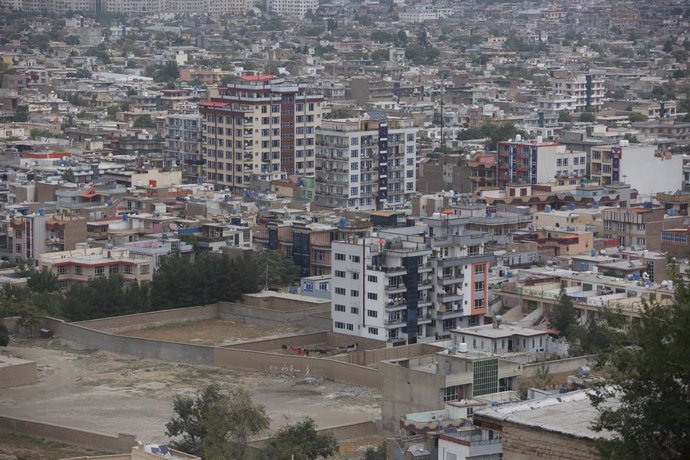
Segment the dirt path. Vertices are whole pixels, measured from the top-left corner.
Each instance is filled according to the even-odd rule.
[[[17,357],[36,361],[39,371],[39,381],[33,385],[3,390],[0,394],[0,413],[7,415],[55,423],[112,434],[121,433],[136,434],[140,440],[148,442],[166,442],[165,423],[171,418],[173,397],[179,393],[191,394],[197,388],[212,382],[230,385],[244,385],[253,392],[255,402],[263,404],[272,420],[271,430],[309,415],[322,427],[380,419],[380,396],[379,391],[317,379],[301,379],[258,372],[249,372],[209,367],[178,364],[152,360],[144,360],[107,353],[71,349],[55,342],[29,341],[18,345],[10,346],[9,351]]]

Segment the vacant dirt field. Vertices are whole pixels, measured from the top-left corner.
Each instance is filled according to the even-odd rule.
[[[310,415],[320,428],[380,419],[380,393],[376,390],[311,378],[298,378],[261,372],[250,372],[139,359],[127,356],[70,348],[56,341],[26,340],[12,345],[7,349],[15,356],[36,361],[39,373],[38,382],[32,385],[7,389],[0,392],[0,414],[60,424],[77,428],[112,434],[123,433],[134,434],[143,442],[166,442],[165,423],[171,418],[173,397],[178,394],[191,394],[198,388],[213,382],[225,385],[243,385],[252,391],[255,402],[263,404],[272,420],[271,432],[288,422],[293,422]]]
[[[265,338],[273,338],[300,332],[299,328],[291,326],[270,326],[251,324],[227,320],[202,320],[204,321],[183,322],[131,331],[122,333],[121,335],[144,338],[189,343],[200,345],[210,345],[221,346]]]

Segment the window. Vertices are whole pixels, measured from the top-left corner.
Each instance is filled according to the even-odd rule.
[[[482,265],[475,265],[474,268],[474,273],[477,274],[483,274],[485,269],[485,265],[481,264]]]
[[[124,273],[127,274],[132,274],[133,270],[131,265],[125,265],[124,268]]]
[[[336,270],[335,273],[335,277],[341,278],[345,278],[345,272],[340,270]]]
[[[353,145],[358,145],[359,143],[359,139],[357,138],[351,138],[351,144],[349,145],[355,146]]]
[[[479,309],[483,308],[485,304],[484,299],[474,299],[474,307],[475,309]]]
[[[447,387],[442,390],[442,398],[444,402],[453,401],[459,400],[462,393],[462,389],[459,385]]]
[[[358,280],[359,278],[359,273],[357,272],[353,272],[352,275],[352,279],[354,280]]]
[[[344,322],[336,321],[334,324],[336,329],[343,329],[345,328],[345,324]]]
[[[335,304],[334,307],[335,311],[341,312],[345,312],[346,310],[346,309],[345,305],[339,304]]]
[[[105,273],[105,267],[101,266],[97,267],[95,267],[94,273],[95,271],[95,276],[103,276]]]
[[[377,276],[373,275],[368,275],[367,278],[368,281],[374,283],[378,282],[377,281]]]
[[[361,262],[360,261],[360,256],[353,255],[352,258],[352,262],[357,263]]]
[[[346,290],[345,288],[337,287],[335,289],[335,294],[342,295],[346,295]]]
[[[353,324],[351,323],[347,323],[347,330],[352,331],[354,330]]]
[[[368,333],[374,335],[378,335],[378,328],[374,327],[368,327]]]
[[[368,317],[377,318],[378,316],[378,312],[375,310],[367,310],[367,315]]]
[[[484,291],[484,281],[477,281],[475,282],[474,283],[474,291]]]
[[[359,308],[357,307],[351,307],[350,309],[350,313],[353,314],[358,314],[359,312]]]
[[[344,261],[345,259],[345,254],[340,253],[336,253],[335,256],[335,260]]]
[[[479,396],[494,393],[498,391],[498,360],[497,358],[482,360],[473,362],[473,396]]]
[[[83,267],[79,266],[75,266],[75,275],[83,275]]]
[[[351,297],[359,297],[359,291],[354,289],[350,291],[350,293]]]
[[[150,266],[148,265],[142,265],[140,268],[140,274],[149,274],[150,272]]]
[[[377,300],[378,298],[377,293],[374,293],[371,292],[367,293],[367,298],[370,300]]]

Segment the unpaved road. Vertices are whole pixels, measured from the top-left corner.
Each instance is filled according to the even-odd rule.
[[[0,390],[0,414],[53,423],[110,434],[125,433],[137,435],[138,439],[147,442],[166,442],[165,423],[171,418],[173,397],[179,393],[192,394],[197,388],[212,382],[228,385],[244,385],[253,392],[255,402],[263,404],[272,420],[271,432],[288,422],[293,422],[307,415],[312,417],[321,428],[338,425],[380,419],[380,394],[377,390],[316,379],[307,379],[256,372],[169,363],[155,360],[146,360],[108,353],[72,349],[56,342],[34,340],[12,344],[7,350],[14,356],[35,361],[39,370],[39,381],[32,385]]]

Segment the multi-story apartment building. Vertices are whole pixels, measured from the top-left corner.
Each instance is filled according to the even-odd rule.
[[[356,239],[349,241],[333,241],[332,246],[332,291],[331,304],[334,331],[355,336],[395,343],[414,343],[430,336],[432,317],[430,310],[432,303],[432,270],[430,259],[432,252],[423,241],[412,241],[399,237],[377,238]]]
[[[82,217],[71,217],[60,215],[47,215],[42,207],[38,212],[11,218],[7,230],[6,246],[8,256],[15,260],[37,260],[42,253],[75,249],[77,243],[85,242],[87,235],[87,228],[86,219]]]
[[[354,238],[362,238],[370,236],[372,225],[370,221],[359,221],[336,226],[324,223],[311,223],[303,221],[288,221],[272,220],[264,227],[257,230],[254,239],[255,248],[260,251],[266,249],[279,251],[287,257],[291,258],[300,269],[304,276],[330,275],[333,257],[331,245],[332,241],[347,240]]]
[[[631,144],[625,140],[621,140],[618,145],[609,145],[592,147],[590,157],[590,178],[603,186],[621,183],[628,183],[635,187],[641,195],[654,195],[659,192],[674,192],[682,188],[683,178],[681,172],[683,168],[683,160],[681,155],[673,155],[669,152],[658,151],[655,145],[647,144]]]
[[[102,11],[124,14],[151,14],[166,12],[167,0],[104,0],[101,4]]]
[[[673,218],[665,216],[665,209],[661,207],[654,207],[651,202],[645,202],[642,207],[620,208],[604,209],[602,213],[603,227],[603,237],[609,239],[618,239],[621,246],[638,246],[653,251],[661,251],[662,231],[683,226],[683,216]]]
[[[563,96],[567,96],[575,99],[574,109],[577,111],[596,110],[601,106],[605,91],[604,85],[605,81],[602,75],[586,74],[580,74],[564,71],[553,72],[551,81],[556,94]]]
[[[286,83],[284,79],[262,74],[262,76],[242,77],[242,82],[220,89],[220,96],[199,104],[202,121],[202,154],[206,161],[206,179],[220,187],[228,187],[236,193],[250,186],[251,175],[282,171],[288,174],[313,175],[315,164],[315,128],[321,124],[323,97],[308,94],[306,86]]]
[[[428,242],[432,250],[431,264],[434,275],[432,281],[433,329],[429,331],[441,336],[456,328],[480,325],[484,323],[484,315],[488,312],[489,302],[489,264],[493,259],[493,255],[484,252],[484,246],[490,241],[486,232],[467,231],[466,226],[471,218],[449,214],[437,213],[434,216],[422,219],[428,227]]]
[[[402,206],[411,199],[416,190],[416,128],[412,127],[412,120],[382,116],[375,119],[370,118],[327,120],[317,129],[316,142],[317,146],[316,155],[317,166],[316,183],[316,204],[325,207],[353,210],[368,211]]]
[[[309,10],[310,11],[315,12],[319,6],[319,0],[269,0],[268,4],[270,12],[277,15],[298,19],[303,19]]]
[[[5,7],[28,12],[49,12],[57,14],[62,14],[71,11],[96,12],[96,0],[1,0],[0,7]]]
[[[183,177],[189,181],[196,182],[197,178],[203,174],[203,168],[204,160],[201,154],[201,116],[198,114],[168,114],[165,119],[166,147],[165,158],[175,158],[177,163],[182,169],[183,173]]]
[[[585,152],[567,150],[565,146],[554,142],[543,142],[539,137],[535,140],[524,140],[518,135],[515,140],[503,141],[498,143],[497,154],[497,179],[499,188],[511,184],[524,184],[553,183],[574,185],[587,174],[587,160]]]

